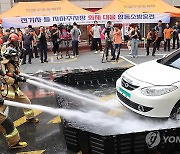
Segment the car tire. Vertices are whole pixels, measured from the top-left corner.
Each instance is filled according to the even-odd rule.
[[[170,115],[170,118],[174,120],[180,120],[180,101],[178,101],[178,102],[173,108]]]

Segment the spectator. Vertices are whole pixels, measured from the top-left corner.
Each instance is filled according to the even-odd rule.
[[[163,32],[162,21],[160,20],[159,19],[158,24],[159,25],[155,26],[155,30],[157,31],[158,37],[156,44],[157,50],[159,51],[160,46],[161,42],[163,39]]]
[[[140,34],[138,30],[138,27],[136,26],[133,28],[132,29],[131,36],[132,40],[131,44],[132,54],[131,53],[132,57],[131,55],[132,58],[136,58],[138,54],[138,40],[140,36]]]
[[[20,28],[17,28],[18,39],[20,50],[22,47],[22,39],[23,33]]]
[[[7,42],[10,34],[10,30],[8,29],[6,29],[6,30],[3,37],[3,42]]]
[[[92,26],[90,25],[87,26],[88,37],[89,45],[91,45],[92,39],[92,32],[91,34],[92,30]]]
[[[34,40],[33,46],[34,44],[32,54],[32,58],[34,58],[33,53],[35,54],[35,58],[39,58],[37,46],[37,42],[38,38],[36,32],[33,28],[32,25],[28,25],[28,27],[30,31],[30,33],[33,37],[33,42]]]
[[[74,22],[73,25],[73,27],[71,31],[70,31],[72,38],[72,42],[73,54],[72,58],[76,57],[74,56],[79,56],[78,45],[80,33],[80,31],[77,27],[77,23]]]
[[[40,31],[38,35],[39,41],[40,55],[40,59],[41,63],[48,62],[47,59],[47,45],[48,33],[47,35],[46,30],[44,26],[41,26],[40,29]]]
[[[10,27],[10,33],[15,33],[15,28],[14,27]]]
[[[57,25],[58,24],[53,24],[53,26],[51,32],[51,37],[53,44],[53,48],[52,48],[54,55],[57,55],[59,48],[58,40],[59,38],[59,31]]]
[[[1,39],[4,35],[3,32],[3,28],[4,27],[0,26],[0,37]]]
[[[171,49],[175,49],[175,44],[177,40],[177,48],[178,50],[180,46],[179,45],[179,41],[178,32],[180,31],[180,27],[179,22],[178,20],[175,24],[175,26],[173,26],[173,31],[174,29],[173,36],[173,48]]]
[[[127,46],[130,52],[129,54],[131,55],[132,54],[131,43],[131,34],[133,27],[132,23],[131,25],[130,23],[128,30],[128,39]]]
[[[113,34],[114,49],[114,56],[116,51],[117,50],[118,50],[117,57],[116,57],[116,61],[120,60],[119,59],[120,52],[122,41],[122,35],[121,31],[118,26],[115,26],[115,28]],[[114,60],[115,57],[113,58]]]
[[[112,24],[111,21],[108,21],[105,28],[103,29],[102,33],[105,37],[105,46],[106,60],[108,60],[109,48],[111,48],[111,53],[112,59],[110,60],[115,60],[115,54],[113,48],[113,43],[112,45],[113,41],[113,28],[111,24]]]
[[[155,56],[156,46],[156,42],[158,38],[158,36],[156,30],[153,28],[147,35],[147,40],[146,49],[146,53],[147,51],[146,56],[150,55],[149,54],[149,49],[151,42],[153,46],[153,48],[152,56]]]
[[[28,59],[28,63],[31,64],[31,59],[33,44],[33,36],[30,34],[29,29],[28,27],[25,27],[25,32],[22,37],[22,48],[25,48],[26,50],[27,51],[23,54],[23,58],[22,65],[25,64],[26,64],[26,56],[28,53],[29,58]]]
[[[165,27],[163,34],[164,32],[164,50],[165,52],[167,47],[168,47],[168,51],[170,51],[170,42],[173,31],[173,29],[168,25],[170,24],[166,24],[166,29]]]
[[[96,55],[98,52],[98,45],[99,43],[99,48],[102,54],[102,49],[101,38],[100,33],[101,35],[101,29],[99,25],[98,27],[98,22],[96,21],[94,21],[94,26],[92,28],[92,33],[94,46],[96,51],[95,52]]]
[[[178,34],[179,42],[178,41],[179,45],[179,49],[180,47],[180,30],[178,30]]]
[[[82,34],[80,28],[78,28],[79,32],[78,41],[79,44],[81,41],[81,36]]]

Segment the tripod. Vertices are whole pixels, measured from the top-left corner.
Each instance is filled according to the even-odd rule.
[[[101,62],[103,63],[107,62],[111,62],[108,60],[109,51],[109,48],[111,48],[111,55],[113,51],[113,48],[112,41],[106,40],[105,45],[105,46],[102,58]],[[104,57],[106,56],[106,61],[104,61]]]

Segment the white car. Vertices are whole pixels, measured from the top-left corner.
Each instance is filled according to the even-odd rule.
[[[116,81],[116,87],[118,100],[126,107],[135,112],[142,115],[150,117],[170,117],[179,120],[180,118],[180,50],[178,50],[160,59],[147,62],[137,65],[125,71],[120,78]]]

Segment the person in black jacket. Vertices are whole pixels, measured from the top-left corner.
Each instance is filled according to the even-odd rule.
[[[180,27],[179,22],[178,20],[175,24],[175,26],[173,26],[173,31],[174,29],[173,36],[173,48],[171,49],[175,49],[175,44],[177,40],[177,49],[179,49],[179,41],[178,32],[180,31]]]
[[[51,37],[53,44],[53,51],[54,55],[56,55],[59,49],[59,45],[57,39],[58,41],[59,35],[59,31],[57,25],[58,24],[54,24],[51,31]]]
[[[48,34],[46,32],[45,27],[41,26],[40,29],[39,36],[38,34],[39,42],[40,55],[40,59],[41,63],[48,62],[47,59],[47,42]]]

